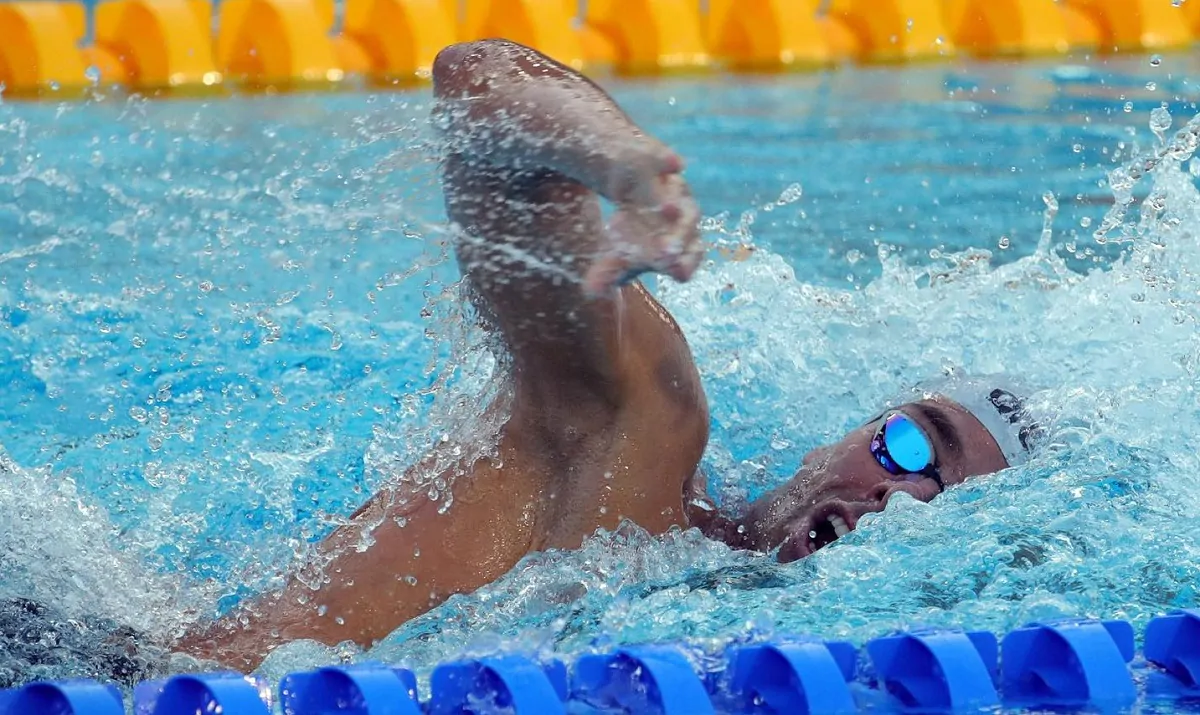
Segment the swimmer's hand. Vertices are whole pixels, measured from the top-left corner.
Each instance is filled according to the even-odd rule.
[[[689,280],[705,255],[697,224],[701,214],[685,180],[681,177],[682,161],[672,152],[667,152],[654,159],[657,165],[646,172],[628,172],[616,178],[618,184],[605,193],[615,200],[617,209],[607,228],[607,244],[584,278],[584,289],[589,296],[601,296],[647,272],[664,273],[682,282]]]

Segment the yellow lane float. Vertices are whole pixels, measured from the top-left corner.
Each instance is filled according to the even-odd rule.
[[[1068,30],[1067,19],[1056,0],[946,0],[945,19],[950,36],[959,49],[983,56],[1018,56],[1064,54],[1073,48],[1072,37]]]
[[[1193,38],[1184,13],[1169,0],[1064,0],[1065,5],[1089,16],[1091,21],[1099,28],[1101,51],[1107,52],[1137,50],[1148,50],[1180,48],[1190,44]]]
[[[578,70],[584,67],[584,52],[579,33],[572,28],[573,15],[561,0],[466,0],[466,11],[463,20],[461,39],[470,40],[500,37],[532,47],[554,59]]]
[[[0,84],[4,85],[6,94],[24,95],[63,90],[77,90],[90,84],[83,56],[77,46],[86,32],[84,7],[77,3],[35,2],[0,2]]]
[[[433,61],[440,50],[458,39],[455,17],[450,7],[440,0],[347,0],[342,35],[336,40],[342,65],[350,70],[367,73],[381,82],[408,82],[429,78]],[[366,63],[351,54],[354,46],[360,48]]]
[[[820,0],[710,0],[706,26],[707,45],[713,56],[734,69],[778,69],[792,67],[813,67],[829,64],[832,55],[824,33],[818,23],[817,12]]]
[[[710,65],[711,59],[703,39],[698,4],[692,0],[588,0],[585,21],[587,27],[605,37],[615,51],[614,67],[620,72],[634,74],[704,69]]]
[[[222,81],[212,57],[210,25],[212,8],[206,0],[115,0],[99,4],[96,9],[95,47],[88,53],[101,67],[101,80],[105,82],[116,81],[140,90],[213,86]],[[106,73],[102,58],[111,58],[119,64],[119,69],[109,66]]]
[[[341,81],[346,74],[337,60],[334,45],[329,35],[333,20],[333,2],[314,2],[310,0],[223,0],[219,7],[216,59],[218,68],[228,77],[257,87],[279,87],[308,86]]]
[[[941,0],[830,0],[827,11],[829,21],[843,25],[845,30],[830,30],[843,35],[847,31],[854,38],[852,48],[857,48],[856,59],[872,62],[900,62],[954,56],[955,50],[944,23]],[[835,44],[845,46],[845,40],[837,40]]]

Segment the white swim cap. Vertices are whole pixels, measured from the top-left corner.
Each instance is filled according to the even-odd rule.
[[[950,376],[920,383],[913,388],[919,399],[929,399],[939,395],[953,401],[971,413],[986,428],[1000,448],[1009,466],[1017,466],[1027,461],[1041,434],[1040,427],[1026,408],[1025,401],[1032,392],[1027,385],[1009,375],[997,374],[982,377]]]

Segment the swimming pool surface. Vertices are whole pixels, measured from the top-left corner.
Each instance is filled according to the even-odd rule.
[[[1051,446],[1034,463],[956,488],[928,505],[901,498],[827,550],[787,567],[683,532],[652,538],[634,528],[598,535],[577,552],[533,555],[496,583],[404,625],[369,654],[296,642],[281,649],[262,668],[268,676],[343,658],[377,657],[422,668],[461,653],[510,648],[577,652],[595,643],[684,638],[701,643],[772,629],[861,641],[902,626],[959,625],[1003,631],[1037,618],[1083,616],[1145,621],[1172,608],[1197,606],[1200,577],[1199,339],[1200,204],[1193,162],[1170,161],[1134,186],[1135,207],[1102,244],[1092,236],[1114,199],[1107,172],[1156,145],[1150,112],[1166,107],[1176,129],[1197,113],[1196,57],[1169,55],[1093,62],[958,63],[800,75],[616,82],[608,85],[638,122],[681,150],[705,215],[713,262],[689,285],[650,281],[690,338],[710,399],[714,432],[705,460],[712,488],[729,505],[751,498],[791,475],[805,451],[839,435],[903,387],[949,367],[1021,373],[1045,388],[1035,401],[1051,424]],[[475,335],[456,322],[453,261],[446,258],[440,199],[426,124],[428,91],[378,94],[321,94],[162,102],[115,96],[83,104],[0,103],[0,378],[0,597],[21,596],[165,636],[272,584],[322,535],[442,433],[469,430],[490,361]],[[32,668],[15,649],[0,662],[0,679],[78,676],[81,662],[67,651]],[[420,484],[445,498],[447,484]]]

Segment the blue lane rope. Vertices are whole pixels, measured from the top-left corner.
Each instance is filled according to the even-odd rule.
[[[1136,653],[1134,628],[1125,621],[1069,620],[1029,624],[998,639],[993,633],[930,629],[875,638],[859,650],[850,644],[799,637],[779,637],[763,643],[734,643],[714,658],[683,645],[668,643],[621,647],[605,653],[583,655],[571,663],[512,654],[444,663],[433,670],[426,699],[421,699],[413,672],[379,663],[355,664],[286,675],[274,691],[260,678],[227,672],[180,676],[144,682],[133,689],[134,715],[191,715],[215,711],[227,715],[270,715],[277,706],[286,715],[457,715],[469,713],[555,714],[579,711],[695,715],[710,713],[785,713],[797,715],[847,715],[866,710],[895,713],[961,713],[1000,708],[1010,711],[1125,709],[1139,700],[1167,703],[1200,698],[1200,609],[1177,611],[1150,621],[1145,631],[1143,653]],[[117,687],[88,680],[33,683],[0,692],[0,715],[122,715],[126,706]]]

